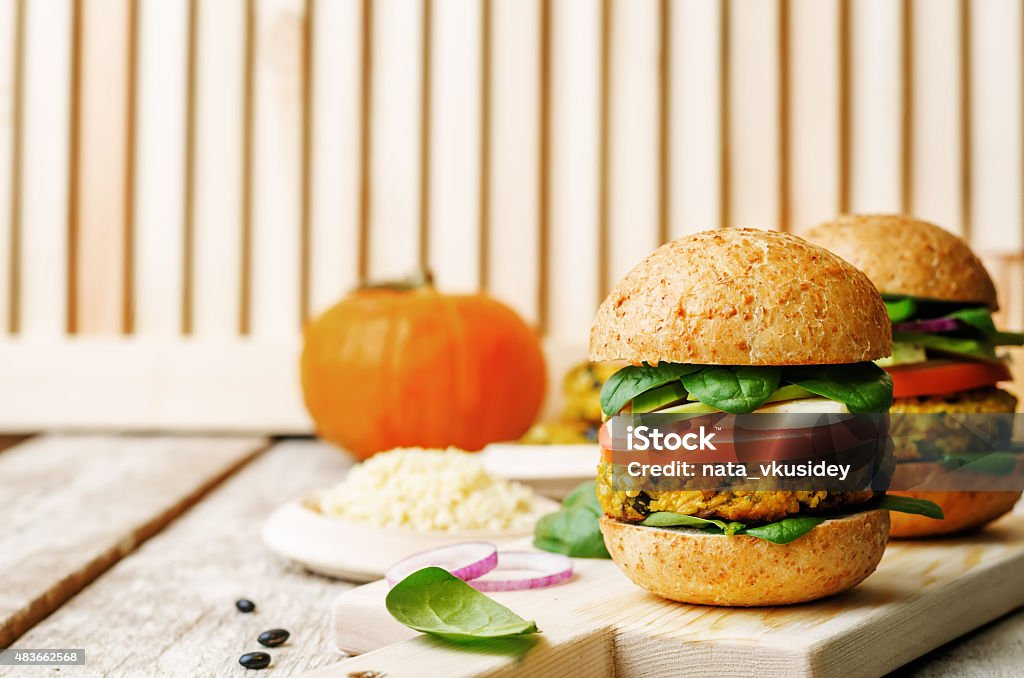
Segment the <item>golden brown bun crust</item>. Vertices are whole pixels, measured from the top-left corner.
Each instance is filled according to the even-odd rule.
[[[806,234],[807,238],[833,252],[865,272],[881,292],[917,296],[951,301],[976,302],[994,310],[998,308],[996,291],[992,280],[982,263],[963,240],[933,224],[902,215],[843,215],[834,221],[819,225]]]
[[[711,535],[697,531],[673,530],[636,526],[603,517],[601,527],[611,558],[632,582],[660,596],[680,602],[721,606],[768,606],[800,603],[832,595],[856,586],[875,570],[887,545],[889,525],[888,512],[875,510],[826,521],[795,541],[785,545],[778,545],[754,537]]]
[[[795,236],[778,232],[732,228],[698,233],[663,245],[641,262],[618,283],[599,308],[590,336],[591,361],[624,360],[633,364],[661,362],[744,365],[787,365],[849,363],[876,359],[891,354],[891,328],[883,302],[865,275],[834,255]]]
[[[993,521],[1012,510],[1022,494],[1020,491],[938,491],[898,492],[894,491],[889,494],[930,500],[940,505],[945,515],[944,520],[937,520],[917,515],[898,513],[891,513],[891,536],[898,538],[915,538],[945,535],[977,529]]]

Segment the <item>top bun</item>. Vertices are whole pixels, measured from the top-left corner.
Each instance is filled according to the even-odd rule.
[[[624,360],[633,364],[667,362],[701,364],[750,365],[792,365],[848,363],[878,359],[891,354],[891,329],[886,309],[876,289],[863,273],[833,254],[791,234],[751,229],[730,228],[693,234],[661,246],[640,263],[619,282],[599,308],[590,337],[590,360]]]
[[[996,311],[998,307],[994,283],[982,263],[962,239],[933,224],[902,215],[843,215],[834,221],[819,225],[807,233],[807,238],[844,258],[866,273],[881,292],[952,301],[978,303]]]

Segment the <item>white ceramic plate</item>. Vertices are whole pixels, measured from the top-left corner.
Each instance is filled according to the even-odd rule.
[[[562,499],[580,483],[595,478],[601,450],[597,444],[539,445],[527,445],[502,443],[489,445],[480,453],[482,462],[489,473],[497,477],[520,482],[531,487],[540,494],[557,499]]]
[[[525,549],[532,543],[533,528],[498,532],[481,530],[452,532],[423,532],[409,529],[368,526],[325,516],[305,506],[298,500],[280,507],[272,513],[263,526],[262,535],[265,544],[276,553],[297,562],[313,572],[357,582],[365,582],[382,578],[389,567],[401,559],[418,552],[453,543],[468,541],[488,541],[503,549]],[[557,503],[543,497],[537,497],[539,515],[559,509]]]

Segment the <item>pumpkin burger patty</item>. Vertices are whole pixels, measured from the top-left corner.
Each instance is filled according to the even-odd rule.
[[[876,496],[874,492],[780,491],[713,491],[709,490],[625,491],[615,489],[613,465],[602,461],[598,468],[597,491],[602,508],[607,516],[630,523],[640,522],[652,513],[666,512],[748,523],[774,522],[801,513],[822,515],[836,512],[841,509],[870,501]]]

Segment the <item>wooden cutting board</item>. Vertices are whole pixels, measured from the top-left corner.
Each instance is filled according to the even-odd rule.
[[[483,675],[678,676],[717,675],[877,676],[892,670],[938,646],[1024,604],[1024,515],[1009,515],[980,534],[960,539],[891,543],[878,570],[857,589],[824,601],[785,608],[731,609],[684,605],[660,599],[631,584],[610,561],[577,560],[574,580],[550,589],[492,595],[524,617],[536,620],[543,634],[461,647],[418,634],[395,622],[383,607],[386,584],[380,580],[340,594],[332,610],[333,637],[341,649],[361,655],[306,675],[386,675],[392,678],[409,675],[479,676]]]

